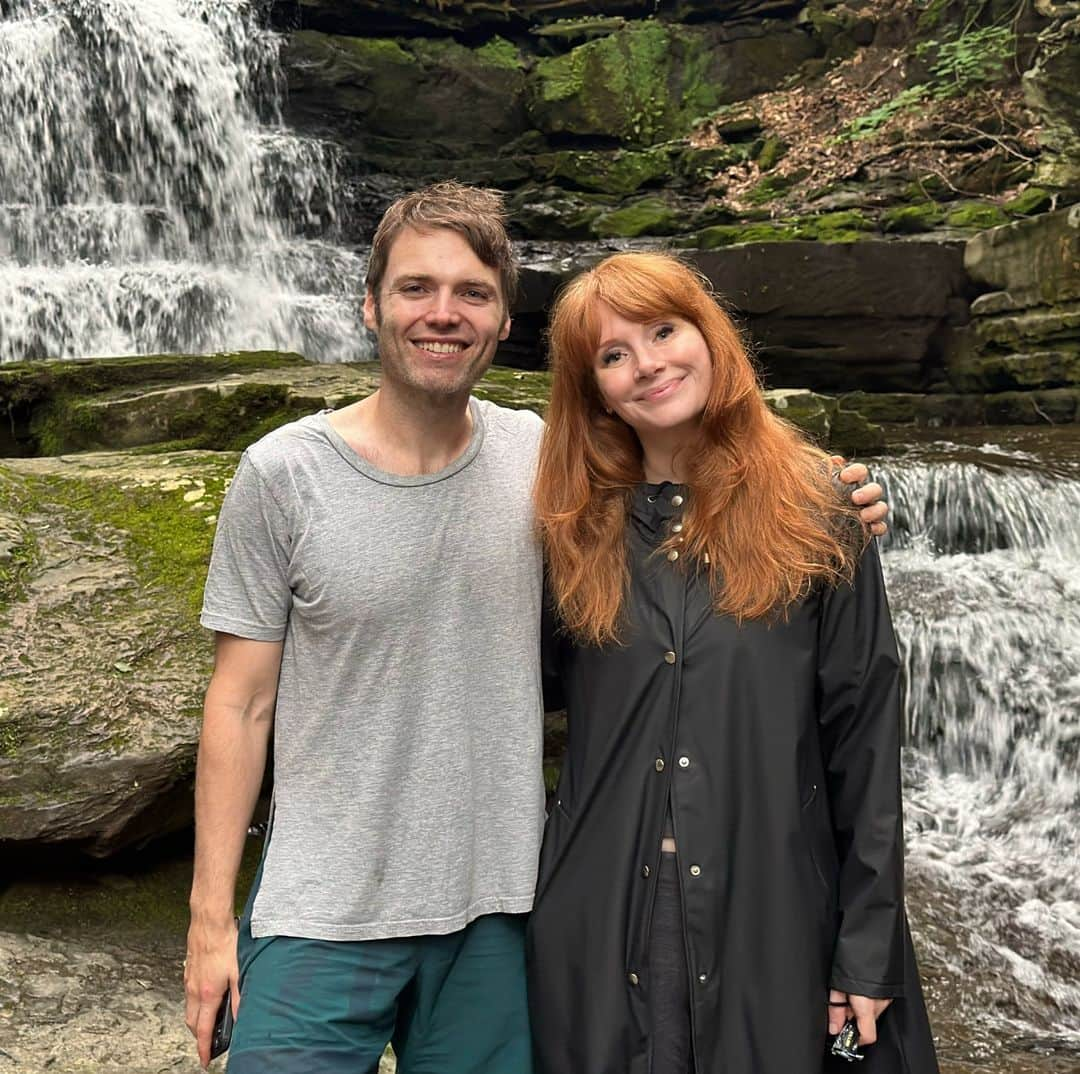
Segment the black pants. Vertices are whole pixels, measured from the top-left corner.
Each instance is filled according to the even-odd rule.
[[[650,1010],[652,1027],[651,1050],[651,1074],[693,1074],[690,1013],[689,974],[686,955],[676,854],[662,852],[649,940]]]

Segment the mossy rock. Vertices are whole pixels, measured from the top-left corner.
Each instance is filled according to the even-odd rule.
[[[173,385],[249,375],[256,372],[264,374],[303,369],[311,365],[302,355],[284,352],[237,352],[205,355],[164,355],[11,363],[0,367],[0,406],[6,410],[9,421],[0,425],[0,454],[10,456],[57,453],[63,445],[76,442],[87,430],[89,415],[72,406],[72,402],[134,390],[161,389]]]
[[[940,225],[944,218],[943,210],[935,202],[923,202],[919,204],[900,206],[889,209],[883,214],[881,222],[882,229],[887,233],[902,234],[915,234],[929,231]]]
[[[918,402],[924,397],[914,393],[887,393],[849,392],[838,397],[838,404],[843,410],[859,412],[870,422],[889,424],[914,424],[917,419]]]
[[[1016,389],[1024,390],[1080,386],[1080,351],[1044,351],[1043,352],[991,355],[951,364],[947,370],[950,383],[958,390],[964,392],[998,392]]]
[[[948,227],[973,230],[984,230],[1000,226],[1009,222],[1009,217],[1003,209],[996,205],[983,202],[965,202],[950,208],[946,211],[944,222]]]
[[[1032,216],[1047,210],[1052,206],[1053,197],[1050,191],[1038,186],[1029,186],[1014,198],[1004,203],[1002,207],[1005,212],[1012,216]]]
[[[686,134],[695,120],[732,101],[748,98],[780,84],[816,47],[804,33],[778,28],[736,38],[720,26],[684,26],[645,19],[580,45],[562,55],[541,59],[530,76],[527,107],[534,124],[544,133],[614,139],[626,144],[654,145]]]
[[[787,153],[789,148],[778,136],[770,135],[765,141],[757,155],[756,162],[762,172],[769,172]]]
[[[561,180],[581,189],[616,195],[625,195],[633,193],[643,186],[670,177],[672,166],[672,151],[662,146],[640,151],[562,150],[533,157],[533,165],[544,180]]]
[[[647,197],[627,204],[622,207],[598,216],[592,224],[593,235],[604,238],[631,238],[646,235],[671,235],[679,230],[680,216],[666,201],[658,197]]]
[[[750,149],[749,145],[724,145],[701,147],[685,146],[674,162],[674,170],[676,175],[686,182],[695,185],[707,185],[726,168],[749,158]]]
[[[547,239],[586,239],[593,236],[593,224],[602,213],[615,207],[606,196],[567,191],[554,187],[539,188],[527,187],[516,192],[508,199],[507,206],[512,228],[528,237]]]
[[[481,149],[494,153],[530,127],[524,109],[526,72],[515,45],[496,37],[473,49],[448,37],[384,38],[334,35],[299,29],[289,34],[283,56],[288,78],[288,117],[297,127],[330,132],[362,159],[371,151],[384,158],[468,159],[481,156]]]
[[[764,176],[746,195],[746,199],[750,204],[760,206],[765,205],[780,198],[809,174],[806,169],[800,169],[787,175],[772,174]]]
[[[793,218],[784,222],[721,225],[705,228],[698,233],[697,243],[699,248],[705,250],[740,244],[791,241],[815,241],[827,243],[841,243],[854,242],[868,237],[875,229],[875,224],[856,210]]]

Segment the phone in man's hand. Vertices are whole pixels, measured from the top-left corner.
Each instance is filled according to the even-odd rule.
[[[229,1047],[234,1025],[231,997],[231,989],[227,988],[216,1015],[211,1039],[210,1056],[212,1060],[223,1054]]]

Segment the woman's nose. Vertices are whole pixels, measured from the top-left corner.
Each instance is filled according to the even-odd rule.
[[[638,356],[635,366],[635,378],[640,379],[651,378],[664,367],[663,359],[646,353]]]

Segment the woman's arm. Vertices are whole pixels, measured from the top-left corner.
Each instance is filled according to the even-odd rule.
[[[903,890],[903,845],[900,761],[899,661],[877,550],[872,541],[863,553],[852,584],[836,585],[823,593],[819,635],[818,680],[820,737],[838,861],[838,906],[840,918],[830,980],[831,987],[850,995],[879,999],[902,996],[904,988],[903,953],[904,921]]]

